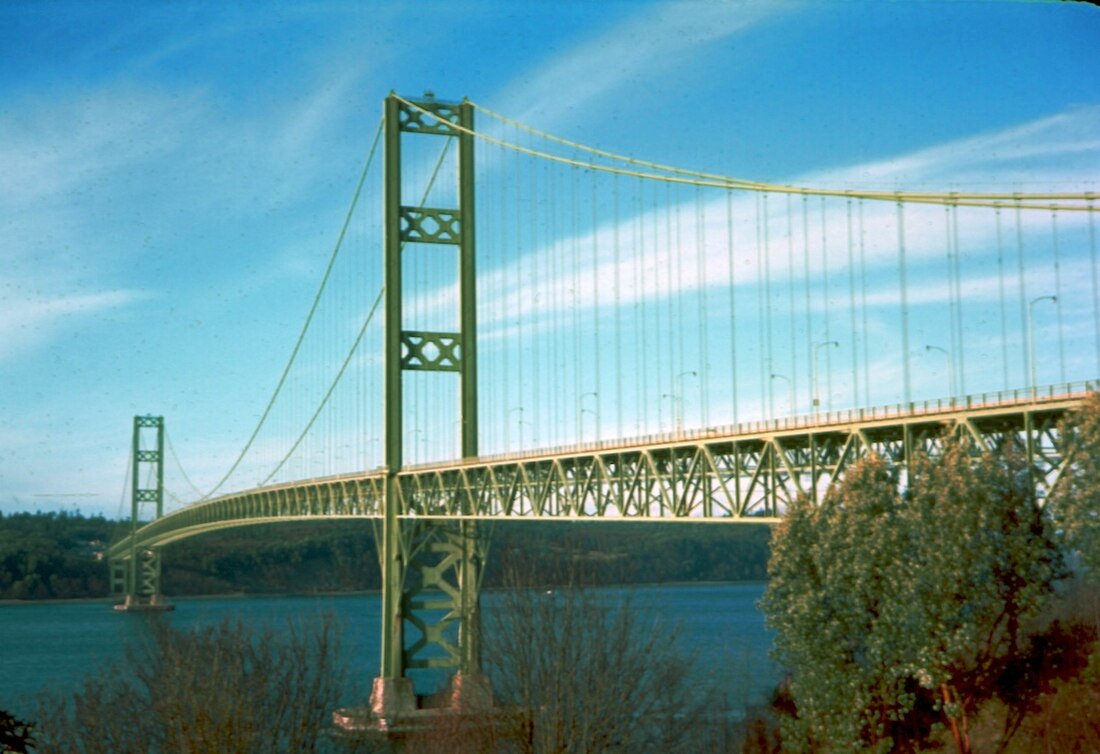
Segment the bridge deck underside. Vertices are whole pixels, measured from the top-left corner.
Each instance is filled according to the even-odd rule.
[[[993,450],[1014,447],[1031,461],[1039,488],[1048,492],[1062,465],[1056,446],[1058,420],[1084,396],[1070,395],[1025,403],[950,409],[928,413],[734,434],[710,431],[683,438],[513,457],[485,458],[448,465],[411,468],[399,473],[400,516],[407,519],[447,519],[548,518],[653,521],[776,522],[800,494],[816,499],[855,461],[872,452],[903,466],[918,452],[937,453],[948,436],[970,437],[977,449]],[[382,516],[385,474],[377,471],[244,491],[192,505],[150,523],[112,548],[112,556],[124,557],[131,547],[154,547],[209,531],[251,524],[314,519],[375,518]]]

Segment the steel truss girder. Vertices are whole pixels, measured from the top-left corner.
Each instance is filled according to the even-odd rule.
[[[1057,448],[1059,419],[1085,397],[1080,393],[1040,400],[769,431],[644,442],[612,448],[598,447],[512,457],[469,459],[448,464],[404,469],[396,476],[397,512],[402,521],[536,518],[664,521],[775,522],[798,494],[819,495],[854,462],[872,451],[899,465],[907,465],[913,451],[940,453],[945,437],[961,433],[974,440],[975,450],[1014,448],[1029,460],[1039,492],[1048,496],[1064,463]],[[110,549],[112,559],[136,548],[158,547],[200,533],[251,524],[318,519],[377,519],[382,517],[385,481],[383,470],[253,489],[194,504],[147,524]]]
[[[403,652],[404,668],[447,668],[467,672],[480,666],[478,598],[488,550],[488,539],[484,534],[485,529],[470,521],[403,521],[401,538],[404,566],[402,611],[407,637]]]

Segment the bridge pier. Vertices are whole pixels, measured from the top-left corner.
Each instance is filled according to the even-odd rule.
[[[166,602],[161,592],[161,557],[159,549],[147,548],[140,551],[129,553],[129,557],[111,562],[112,578],[112,594],[123,594],[124,601],[114,606],[115,610],[126,612],[172,611],[175,606]]]
[[[150,504],[155,506],[155,518],[162,517],[164,492],[163,484],[164,436],[165,426],[163,416],[134,416],[131,467],[132,471],[131,488],[132,493],[130,546],[125,553],[111,557],[111,594],[122,594],[125,600],[113,608],[119,611],[158,611],[171,610],[175,607],[165,602],[161,590],[161,557],[159,548],[150,547],[138,549],[133,544],[140,521],[142,505]],[[142,478],[155,480],[152,487],[142,487]]]
[[[392,93],[384,101],[384,215],[383,266],[385,293],[384,372],[384,458],[385,462],[384,513],[380,532],[376,531],[382,575],[382,637],[380,674],[374,681],[368,710],[338,711],[333,718],[340,726],[387,728],[394,719],[431,710],[483,708],[492,706],[491,690],[480,669],[480,631],[478,593],[487,544],[472,521],[425,521],[406,518],[408,501],[400,486],[405,436],[403,375],[408,371],[450,374],[458,378],[460,443],[463,458],[478,457],[475,276],[473,107],[467,102],[447,103],[427,93],[421,101],[406,100]],[[459,301],[457,321],[445,330],[430,329],[403,308],[403,253],[407,244],[428,244],[450,247],[457,258]],[[458,201],[447,208],[402,203],[403,195],[429,195],[431,186],[403,186],[402,138],[444,138],[457,140]],[[420,669],[446,669],[454,671],[445,688],[432,694],[418,696],[406,671]],[[470,513],[471,502],[464,497],[451,500],[446,515]]]
[[[374,678],[368,707],[336,710],[333,717],[336,726],[349,731],[369,730],[383,731],[423,726],[438,715],[495,714],[491,684],[480,667],[480,635],[479,592],[489,540],[472,522],[398,522],[399,537],[389,554],[379,541],[379,553],[383,560],[384,580],[387,584],[387,558],[391,578],[395,581],[396,615],[383,618],[383,649],[397,656],[383,656],[384,671],[388,660],[397,673]],[[439,690],[418,694],[407,670],[442,669],[453,671]]]

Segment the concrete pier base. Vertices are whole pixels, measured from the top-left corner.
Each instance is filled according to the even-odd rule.
[[[141,597],[135,598],[130,595],[127,595],[124,602],[113,606],[114,610],[122,612],[158,612],[171,611],[175,609],[174,605],[164,601],[163,596],[159,595],[153,595],[146,599]]]
[[[369,707],[342,708],[333,712],[333,723],[336,728],[347,733],[371,733],[402,739],[445,725],[451,728],[497,726],[502,719],[514,717],[514,712],[506,713],[494,707],[492,690],[487,677],[482,674],[454,674],[441,691],[434,694],[418,697],[414,694],[411,679],[403,679],[374,678]]]
[[[405,678],[384,678],[378,677],[373,680],[370,702],[371,713],[377,718],[388,718],[408,714],[416,710],[418,706],[411,679]]]
[[[422,706],[427,709],[451,709],[471,711],[488,711],[494,707],[492,690],[488,678],[482,673],[456,673],[451,677],[443,690],[424,698]]]

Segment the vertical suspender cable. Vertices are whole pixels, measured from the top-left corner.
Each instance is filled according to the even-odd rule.
[[[964,340],[965,327],[964,326],[961,263],[962,251],[959,243],[958,224],[958,208],[954,203],[951,207],[952,246],[953,250],[955,295],[956,305],[956,342],[958,349],[954,365],[955,389],[960,396],[966,395],[967,391],[965,378],[966,372],[966,346]]]
[[[644,427],[648,427],[648,414],[646,398],[648,364],[645,333],[646,308],[645,304],[648,300],[646,293],[646,279],[644,266],[646,257],[644,238],[644,198],[645,180],[638,179],[638,189],[635,195],[634,218],[634,294],[635,369],[636,417],[635,422],[636,434],[641,435]]]
[[[765,300],[763,234],[761,218],[762,212],[763,194],[754,192],[756,258],[757,343],[758,382],[760,393],[761,406],[765,419],[771,419],[770,396],[769,386],[771,381],[768,376],[765,352],[766,343],[765,326]]]
[[[558,228],[557,173],[557,165],[546,165],[548,204],[550,219],[547,225],[549,233],[546,243],[550,263],[544,281],[553,281],[547,294],[549,300],[545,303],[549,310],[549,357],[548,374],[553,375],[555,384],[562,376],[564,364],[561,359],[560,346],[561,331],[559,321],[561,309],[559,305],[560,287],[564,280],[560,273],[559,254],[560,249]],[[551,402],[551,428],[554,444],[558,444],[561,434],[561,399],[562,391],[555,386],[548,390]],[[549,441],[550,437],[544,437],[543,442]]]
[[[848,281],[849,285],[849,315],[851,338],[852,390],[852,408],[860,406],[859,399],[858,360],[859,351],[857,347],[859,340],[856,325],[855,292],[855,266],[854,259],[852,202],[850,197],[846,203]]]
[[[540,336],[540,310],[543,305],[540,288],[542,281],[546,278],[539,272],[543,256],[539,243],[542,243],[540,211],[545,203],[539,189],[539,167],[545,168],[545,162],[535,162],[532,167],[531,178],[532,197],[531,202],[531,254],[533,273],[528,276],[528,282],[533,292],[531,334],[533,351],[531,409],[531,434],[527,439],[532,448],[536,437],[542,438],[543,393],[541,387],[541,379],[544,367],[541,357],[544,338]]]
[[[675,321],[681,328],[684,321],[684,308],[683,304],[684,292],[683,269],[684,265],[683,242],[681,218],[681,203],[678,198],[674,206],[676,247],[673,261],[676,277],[676,317]],[[674,335],[677,347],[677,358],[672,378],[671,387],[673,398],[673,414],[682,417],[683,413],[683,380],[677,376],[685,372],[684,357],[684,337]],[[681,407],[677,410],[675,403],[679,399]]]
[[[899,200],[896,204],[900,300],[903,370],[903,403],[909,404],[911,400],[910,351],[909,344],[909,318],[907,288],[907,278],[904,215],[904,204]]]
[[[599,214],[598,203],[597,175],[594,170],[591,175],[592,179],[591,197],[592,223],[590,236],[592,241],[592,252],[590,256],[593,272],[590,276],[592,283],[592,289],[594,305],[592,310],[594,314],[592,327],[594,348],[593,361],[595,376],[595,390],[596,414],[595,419],[597,440],[601,439],[601,407],[604,390],[601,379],[601,361],[600,322],[602,318],[600,311],[601,304],[598,285],[599,255],[597,236],[599,227],[598,220]]]
[[[770,196],[766,193],[762,193],[762,211],[764,272],[765,284],[764,288],[765,304],[764,309],[766,338],[765,342],[766,364],[766,378],[768,405],[768,419],[775,419],[773,381],[770,377],[774,370],[773,347],[773,316],[770,265],[770,216],[768,202]]]
[[[868,345],[867,285],[865,250],[864,202],[861,198],[858,205],[859,241],[861,296],[863,353],[864,387],[864,399],[869,405],[873,404],[870,395],[870,354],[871,350]]]
[[[620,219],[618,174],[613,174],[612,179],[613,221],[613,255],[614,277],[613,285],[614,297],[615,324],[614,331],[615,368],[616,424],[617,437],[623,437],[623,421],[622,328],[620,249]]]
[[[807,346],[806,351],[809,367],[813,371],[813,341],[811,293],[810,252],[808,221],[808,196],[802,195],[802,224],[803,246],[804,290],[804,299],[806,323],[806,332]]]
[[[671,347],[675,346],[680,353],[679,359],[670,359],[668,374],[670,395],[675,389],[675,377],[682,359],[682,338],[677,337],[675,329],[675,323],[680,321],[675,308],[677,300],[676,291],[679,287],[678,264],[679,256],[675,251],[673,240],[673,224],[671,190],[671,184],[665,183],[665,217],[666,257],[667,263],[671,269],[666,271],[668,312],[666,317],[668,341],[671,356]],[[673,406],[670,416],[675,416],[675,407]]]
[[[696,248],[699,323],[698,347],[699,361],[698,366],[700,390],[700,420],[703,427],[709,426],[709,362],[708,358],[709,346],[707,319],[707,292],[708,281],[706,275],[706,231],[704,206],[702,201],[701,188],[696,186],[697,237]]]
[[[827,224],[826,201],[825,196],[820,196],[821,220],[821,241],[823,300],[824,336],[826,341],[832,341],[830,309],[829,264],[827,242]],[[831,348],[825,348],[825,357],[826,411],[832,411],[832,385]]]
[[[952,227],[952,207],[946,203],[943,208],[946,268],[948,287],[949,321],[948,325],[949,343],[947,351],[949,363],[945,367],[950,369],[950,360],[956,359],[959,353],[960,345],[957,341],[958,331],[958,310],[959,302],[956,285],[956,268],[953,262],[954,253]],[[951,398],[958,395],[955,385],[953,372],[949,376]]]
[[[768,388],[768,419],[775,419],[775,387],[771,375],[775,371],[774,346],[774,331],[772,325],[771,273],[771,214],[768,210],[768,194],[764,194],[760,204],[763,214],[761,220],[763,224],[763,296],[764,332],[766,332],[764,343],[764,353],[766,353],[766,365]]]
[[[1055,299],[1058,333],[1058,346],[1060,374],[1060,383],[1065,384],[1067,380],[1066,375],[1066,365],[1064,339],[1063,298],[1061,281],[1060,250],[1059,246],[1056,208],[1052,205],[1051,214],[1052,249],[1055,277]]]
[[[570,197],[571,201],[570,215],[571,229],[571,239],[570,243],[572,283],[571,288],[571,339],[573,347],[573,392],[577,425],[575,443],[583,442],[583,411],[581,405],[580,363],[581,359],[580,346],[580,330],[578,317],[579,277],[578,263],[579,259],[579,229],[578,225],[579,215],[579,171],[575,169],[570,171],[571,181]]]
[[[1023,235],[1021,209],[1018,202],[1015,208],[1015,220],[1017,248],[1019,306],[1020,320],[1020,334],[1026,334],[1029,328],[1028,317]],[[1022,357],[1021,361],[1022,367],[1020,384],[1028,384],[1029,376],[1029,368],[1027,348],[1027,343],[1021,343],[1020,353]]]
[[[789,347],[790,361],[790,383],[789,402],[787,413],[792,416],[795,412],[794,397],[797,393],[798,379],[798,367],[796,335],[794,264],[793,214],[791,194],[787,194],[785,198],[786,203],[787,267],[788,297],[788,327],[790,339]]]
[[[527,255],[523,251],[524,234],[523,217],[523,194],[524,188],[522,156],[517,152],[515,156],[515,238],[516,254],[514,263],[515,277],[512,289],[513,295],[517,297],[514,302],[515,318],[515,335],[517,347],[511,350],[518,355],[516,386],[517,397],[516,406],[509,405],[506,409],[507,413],[505,419],[511,429],[512,420],[511,408],[519,408],[519,420],[523,421],[523,410],[525,402],[525,380],[528,343],[524,337],[523,323],[527,315],[524,310],[527,304],[523,292],[525,283],[524,266]],[[519,440],[522,435],[522,425],[517,425],[518,433],[515,449],[524,450]]]
[[[738,421],[737,331],[736,310],[736,284],[733,218],[733,191],[727,188],[726,195],[727,254],[729,280],[728,281],[729,304],[730,350],[731,359],[730,382],[732,409],[732,422],[736,425]],[[1100,329],[1097,336],[1100,338]]]
[[[1004,254],[1002,220],[1000,206],[995,211],[997,250],[998,283],[1000,318],[1002,377],[1001,389],[1005,391],[1009,387],[1008,364],[1007,319],[1007,311],[1005,291]]]
[[[1091,198],[1088,203],[1089,244],[1090,250],[1093,315],[1094,324],[1095,354],[1097,361],[1096,374],[1100,376],[1100,281],[1098,281],[1096,233],[1094,220],[1095,212]]]

